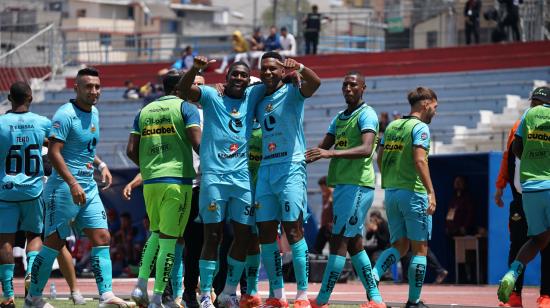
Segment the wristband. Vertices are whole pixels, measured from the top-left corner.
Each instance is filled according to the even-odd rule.
[[[298,70],[297,71],[296,69],[297,73],[301,73],[305,67],[303,64],[300,64],[300,66]]]
[[[107,164],[105,162],[101,162],[97,167],[97,168],[100,172],[104,171],[102,170],[107,167]]]
[[[71,188],[75,185],[79,183],[76,181],[75,181],[69,184],[70,189]]]

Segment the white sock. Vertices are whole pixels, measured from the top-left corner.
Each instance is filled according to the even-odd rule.
[[[201,293],[201,299],[205,297],[209,297],[210,299],[211,294],[209,293]]]
[[[147,288],[148,280],[146,279],[138,278],[137,284],[137,288],[138,287],[143,290],[147,290]]]
[[[223,291],[224,294],[233,295],[237,294],[236,293],[237,285],[231,286],[233,285],[227,284],[226,284]]]
[[[297,289],[296,300],[308,300],[308,295],[307,290],[298,290]]]
[[[286,295],[283,287],[279,289],[274,289],[273,291],[275,298],[283,300],[286,300]]]
[[[162,300],[162,294],[155,293],[154,292],[152,297],[151,300],[152,303],[161,304]]]
[[[107,291],[109,292],[106,292],[100,295],[100,301],[105,301],[110,299],[116,296],[114,294],[112,291]]]

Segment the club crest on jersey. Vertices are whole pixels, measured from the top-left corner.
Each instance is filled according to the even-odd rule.
[[[273,143],[269,143],[268,146],[268,150],[271,152],[273,152],[276,148],[277,147],[275,143],[271,142]]]
[[[90,163],[86,163],[86,167],[88,170],[92,170],[93,168],[93,163],[89,162]]]
[[[208,210],[211,211],[216,211],[217,207],[216,203],[213,200],[208,207]]]
[[[240,116],[240,113],[234,106],[230,113],[232,115],[230,116],[236,117]]]
[[[266,113],[267,112],[271,112],[273,110],[273,106],[270,102],[265,108]]]
[[[428,138],[428,134],[424,132],[424,133],[421,134],[421,138],[422,140],[426,140]]]
[[[234,143],[232,144],[231,144],[229,148],[230,152],[234,152],[238,150],[239,147],[238,144]]]
[[[96,127],[92,122],[90,130],[92,133],[95,133],[96,129]]]
[[[61,125],[59,121],[55,121],[52,125],[52,127],[58,129],[56,128],[60,128]]]

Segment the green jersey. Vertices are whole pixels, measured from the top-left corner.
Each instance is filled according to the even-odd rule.
[[[426,194],[426,190],[416,170],[413,154],[413,147],[423,147],[426,151],[426,161],[430,145],[430,133],[427,125],[415,117],[408,116],[401,119],[395,120],[388,125],[381,143],[383,149],[382,166],[381,170],[382,176],[382,187],[385,189],[403,189]]]
[[[196,107],[174,96],[164,96],[147,105],[139,112],[134,121],[134,129],[132,133],[140,135],[139,153],[140,171],[145,184],[155,182],[177,182],[185,184],[190,184],[195,175],[192,156],[192,146],[186,135],[186,128],[200,125],[200,117]]]
[[[255,186],[257,179],[258,170],[261,162],[262,156],[262,132],[261,127],[255,127],[252,131],[251,137],[248,142],[249,151],[249,155],[248,166],[250,172],[251,178],[253,185],[252,187],[256,187]]]
[[[345,111],[341,111],[332,121],[328,133],[335,137],[335,150],[343,150],[353,148],[362,145],[362,134],[370,132],[377,134],[379,124],[376,112],[369,106],[364,103],[350,114]],[[370,157],[356,159],[340,158],[334,158],[330,161],[327,179],[328,186],[335,186],[339,184],[347,184],[371,187],[375,188],[375,178],[371,155]],[[377,142],[376,137],[373,142],[373,153],[375,152]]]
[[[523,146],[520,169],[520,180],[525,191],[533,191],[550,189],[550,105],[546,104],[531,108],[524,115],[517,130],[516,134],[522,138]]]

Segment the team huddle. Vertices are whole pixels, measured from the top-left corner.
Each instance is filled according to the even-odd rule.
[[[436,199],[428,165],[430,138],[429,124],[438,107],[437,94],[429,88],[419,87],[409,92],[407,97],[411,110],[409,115],[391,122],[380,137],[377,112],[362,99],[366,89],[365,78],[360,72],[352,71],[343,76],[342,92],[346,105],[332,120],[324,138],[318,146],[307,150],[303,126],[305,101],[317,91],[322,82],[315,72],[292,59],[283,59],[277,52],[266,52],[261,59],[260,83],[250,83],[250,68],[244,62],[235,62],[228,69],[225,85],[216,88],[193,84],[197,75],[214,61],[201,56],[195,57],[193,67],[182,76],[177,72],[168,72],[163,81],[165,95],[142,108],[135,118],[127,149],[128,157],[139,166],[140,173],[134,182],[142,185],[151,234],[142,252],[137,283],[131,294],[132,302],[127,302],[115,296],[112,289],[112,271],[106,215],[93,177],[95,165],[108,189],[112,180],[108,167],[95,155],[99,139],[99,119],[96,105],[100,92],[99,72],[91,68],[79,70],[75,86],[76,98],[59,108],[51,121],[28,111],[33,96],[27,84],[15,83],[10,90],[11,112],[0,117],[0,207],[1,233],[0,270],[4,299],[1,307],[15,307],[12,282],[14,265],[12,250],[15,231],[22,230],[27,232],[28,272],[26,278],[29,285],[24,307],[53,307],[43,299],[43,289],[49,278],[53,262],[66,250],[64,241],[73,227],[85,233],[92,241],[91,262],[100,298],[99,307],[183,307],[178,299],[163,302],[162,295],[169,281],[181,285],[182,238],[190,217],[193,181],[197,175],[193,162],[193,151],[200,156],[200,192],[198,198],[198,217],[204,225],[204,242],[198,264],[200,276],[200,308],[214,308],[213,281],[219,267],[219,250],[226,221],[232,227],[234,236],[227,258],[228,270],[224,290],[217,298],[218,305],[226,308],[289,307],[283,280],[281,255],[277,241],[280,232],[284,232],[291,248],[297,288],[294,308],[328,308],[331,294],[349,256],[366,292],[365,308],[386,307],[378,288],[379,278],[410,250],[414,253],[408,269],[409,294],[406,307],[427,307],[420,299],[426,268],[426,258],[432,225],[431,216],[436,211]],[[330,159],[327,184],[334,187],[334,215],[329,260],[316,299],[308,298],[308,247],[304,237],[303,224],[307,217],[306,165],[320,159]],[[542,249],[548,244],[550,224],[550,189],[550,170],[534,153],[550,152],[548,138],[529,137],[550,134],[550,104],[526,111],[523,144],[526,163],[522,163],[522,181],[537,194],[547,210],[526,217],[539,229],[531,232],[537,240],[529,245]],[[362,242],[364,220],[373,202],[375,184],[374,161],[375,152],[382,178],[392,246],[382,253],[373,268]],[[532,256],[528,255],[514,262],[499,291],[499,297],[508,297],[518,275]],[[263,304],[257,290],[260,262],[267,272],[270,294]],[[41,146],[46,144],[53,171],[44,187]],[[237,297],[237,288],[244,273],[247,284],[246,292]],[[148,280],[154,268],[153,297],[148,296]]]

